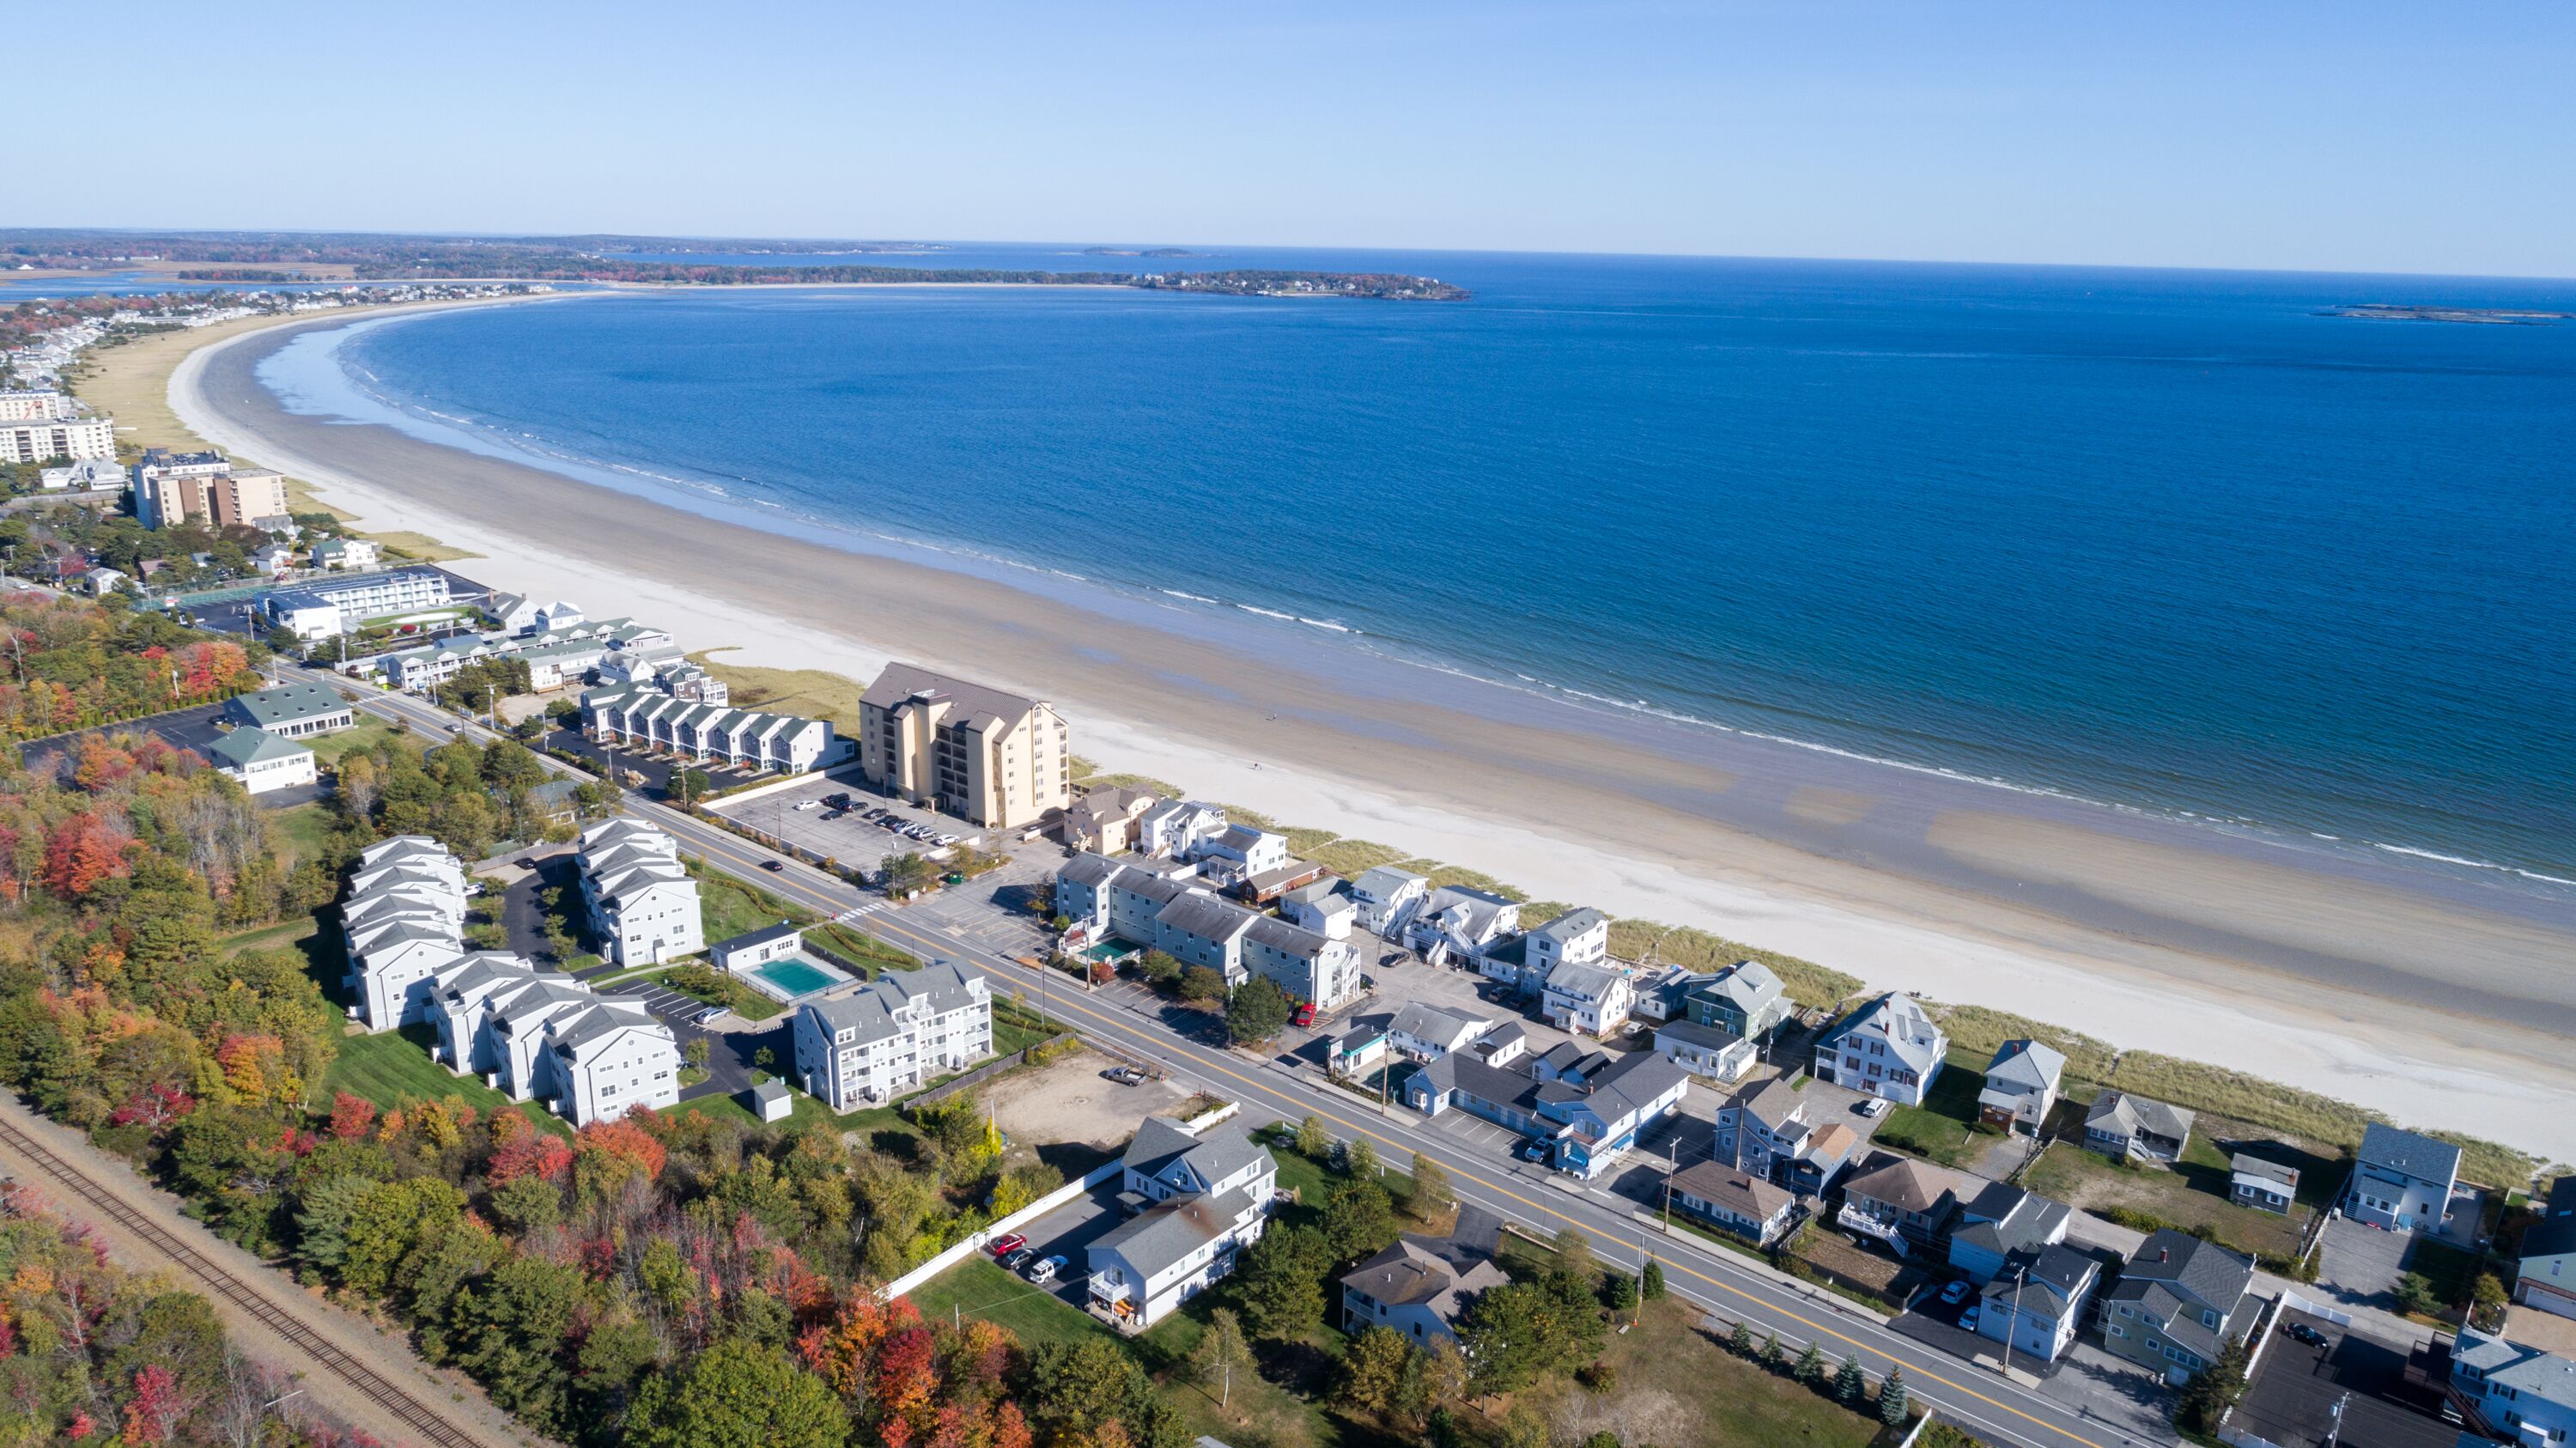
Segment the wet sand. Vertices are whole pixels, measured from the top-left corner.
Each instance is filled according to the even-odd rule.
[[[172,376],[171,404],[205,439],[297,477],[370,530],[415,530],[484,556],[465,570],[499,588],[573,598],[596,616],[631,614],[670,626],[688,649],[735,646],[739,663],[833,670],[864,679],[893,655],[1054,699],[1073,722],[1077,750],[1109,767],[1177,780],[1202,795],[1487,871],[1535,894],[1710,930],[1819,960],[1885,987],[2014,1010],[2131,1047],[2214,1061],[2354,1101],[2411,1124],[2457,1129],[2575,1160],[2576,902],[2390,862],[2356,859],[1734,735],[1577,708],[1245,624],[1238,626],[1040,576],[972,573],[779,519],[730,521],[371,425],[291,415],[254,379],[255,364],[300,331],[348,324],[340,317],[247,334],[195,351]]]

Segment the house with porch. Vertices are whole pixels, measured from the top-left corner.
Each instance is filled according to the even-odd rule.
[[[2299,1169],[2240,1152],[2231,1156],[2229,1199],[2236,1205],[2286,1216],[2295,1200],[2301,1174]]]
[[[2180,1158],[2197,1117],[2192,1111],[2128,1093],[2105,1090],[2089,1108],[2085,1125],[2085,1146],[2116,1158],[2172,1162]]]
[[[1743,960],[1696,982],[1684,998],[1688,1020],[1699,1026],[1721,1030],[1758,1042],[1794,1015],[1794,1005],[1774,971],[1759,961]]]
[[[1519,933],[1519,904],[1488,892],[1452,885],[1430,891],[1406,923],[1404,943],[1435,966],[1447,963],[1454,957],[1470,962],[1481,960],[1488,949]],[[1516,962],[1511,978],[1517,988],[1523,977]]]
[[[1233,1121],[1215,1123],[1196,1133],[1166,1117],[1148,1117],[1140,1125],[1122,1159],[1120,1206],[1132,1215],[1087,1247],[1088,1309],[1123,1332],[1140,1333],[1232,1271],[1241,1249],[1258,1240],[1265,1228],[1276,1188],[1276,1162]]]
[[[1971,1189],[1967,1177],[1924,1161],[1881,1153],[1843,1183],[1843,1201],[1833,1220],[1839,1228],[1883,1241],[1901,1256],[1929,1253],[1942,1243],[1962,1195]]]
[[[1918,1004],[1903,994],[1890,993],[1874,999],[1830,1026],[1816,1041],[1813,1070],[1816,1079],[1906,1105],[1921,1105],[1944,1063],[1949,1038]]]
[[[1377,866],[1362,872],[1351,882],[1351,894],[1356,908],[1358,928],[1389,940],[1401,940],[1413,914],[1428,896],[1429,886],[1425,876],[1390,866]]]
[[[2461,1156],[2459,1147],[2425,1135],[2377,1122],[2367,1124],[2343,1203],[2347,1217],[2383,1228],[2441,1233],[2449,1217]]]
[[[2553,1182],[2540,1219],[2527,1226],[2521,1242],[2512,1300],[2520,1305],[2567,1318],[2576,1318],[2576,1175],[2565,1175]]]
[[[1553,1026],[1572,1034],[1599,1037],[1613,1034],[1630,1019],[1636,995],[1623,969],[1607,964],[1566,961],[1557,965],[1547,974],[1541,997],[1541,1011]],[[1535,931],[1529,936],[1534,945],[1541,938]]]

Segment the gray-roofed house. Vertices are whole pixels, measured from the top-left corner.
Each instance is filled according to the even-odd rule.
[[[1609,1036],[1626,1023],[1633,1011],[1635,993],[1624,970],[1612,965],[1568,960],[1554,966],[1546,976],[1541,1002],[1542,1013],[1556,1028],[1578,1035]],[[1529,936],[1533,950],[1544,938],[1536,931]]]
[[[2100,1281],[2101,1266],[2093,1257],[2057,1242],[2027,1254],[2017,1254],[2006,1271],[1985,1282],[1976,1332],[2026,1357],[2053,1363],[2072,1344],[2088,1304]]]
[[[274,736],[293,739],[317,736],[353,726],[354,706],[337,691],[317,683],[300,682],[233,697],[225,706],[225,716],[235,724],[261,729]]]
[[[1298,926],[1333,940],[1349,940],[1353,933],[1357,915],[1356,903],[1345,883],[1336,877],[1324,877],[1285,891],[1278,896],[1275,903],[1281,917]]]
[[[1687,1016],[1693,1023],[1757,1041],[1786,1021],[1795,1009],[1776,973],[1759,961],[1746,960],[1727,967],[1694,985],[1686,999]]]
[[[1359,928],[1390,940],[1401,938],[1412,916],[1429,893],[1427,876],[1384,865],[1362,871],[1352,882],[1352,897],[1357,908]]]
[[[2007,1271],[2014,1261],[2026,1258],[2066,1239],[2074,1214],[2068,1206],[2006,1183],[1989,1181],[1963,1199],[1948,1229],[1948,1260],[1951,1267],[1979,1284]]]
[[[1355,947],[1276,917],[1256,914],[1187,881],[1096,855],[1082,855],[1060,868],[1056,878],[1056,909],[1073,922],[1066,944],[1074,949],[1112,937],[1169,954],[1186,966],[1202,966],[1220,972],[1231,987],[1256,974],[1271,978],[1293,998],[1333,1010],[1360,990],[1361,958]]]
[[[889,971],[854,989],[799,1000],[792,1030],[796,1071],[807,1091],[838,1112],[888,1100],[941,1074],[960,1070],[992,1054],[991,999],[986,981],[951,962],[940,961],[913,971]]]
[[[2197,1116],[2192,1111],[2128,1093],[2106,1090],[2090,1105],[2085,1125],[2085,1144],[2089,1148],[2114,1157],[2171,1162],[2179,1158],[2186,1145]]]
[[[1163,801],[1149,791],[1117,786],[1098,786],[1091,789],[1065,811],[1060,832],[1065,843],[1075,849],[1105,855],[1124,854],[1135,847],[1138,819]]]
[[[1740,1168],[1714,1160],[1700,1162],[1667,1177],[1667,1197],[1673,1209],[1767,1248],[1789,1227],[1797,1200],[1791,1192]]]
[[[1342,1275],[1342,1330],[1353,1335],[1377,1325],[1391,1328],[1416,1347],[1426,1349],[1441,1337],[1455,1341],[1455,1322],[1483,1291],[1509,1283],[1509,1278],[1490,1258],[1464,1253],[1454,1261],[1407,1237],[1398,1242]]]
[[[1234,1122],[1218,1122],[1195,1134],[1169,1118],[1149,1117],[1141,1124],[1122,1160],[1122,1201],[1136,1207],[1134,1216],[1093,1241],[1087,1249],[1089,1310],[1127,1333],[1141,1332],[1233,1270],[1240,1250],[1261,1237],[1275,1192],[1276,1162]]]
[[[1656,1050],[1692,1074],[1716,1083],[1730,1083],[1739,1079],[1757,1062],[1758,1050],[1755,1042],[1718,1027],[1700,1025],[1687,1019],[1668,1020],[1657,1027],[1655,1037]]]
[[[1913,999],[1892,992],[1872,1000],[1827,1028],[1816,1041],[1813,1074],[1819,1080],[1907,1105],[1921,1105],[1944,1063],[1949,1038]]]
[[[1577,907],[1561,913],[1529,931],[1528,966],[1543,981],[1559,968],[1567,965],[1598,966],[1608,958],[1609,919],[1601,911],[1588,907]]]
[[[2466,1408],[2488,1439],[2530,1445],[2564,1443],[2576,1437],[2576,1361],[2464,1327],[2456,1336],[2452,1356],[2452,1401]]]
[[[1687,1089],[1688,1075],[1658,1054],[1632,1053],[1616,1058],[1565,1043],[1542,1056],[1516,1058],[1508,1068],[1484,1064],[1473,1049],[1447,1053],[1407,1079],[1403,1088],[1405,1104],[1432,1117],[1454,1107],[1535,1138],[1549,1150],[1549,1163],[1558,1170],[1587,1179],[1597,1176],[1631,1149],[1639,1136],[1678,1107]]]
[[[1740,1092],[1715,1114],[1714,1157],[1803,1195],[1822,1195],[1848,1166],[1864,1138],[1843,1121],[1827,1119],[1832,1109],[1777,1078]]]
[[[2236,1204],[2258,1210],[2286,1215],[2295,1199],[2301,1175],[2299,1169],[2244,1153],[2234,1153],[2231,1158],[2230,1200]]]
[[[1985,1085],[1979,1096],[1980,1122],[2023,1134],[2038,1135],[2058,1097],[2066,1061],[2064,1054],[2043,1043],[2018,1037],[2001,1043],[1985,1071]]]
[[[1403,943],[1422,954],[1427,962],[1435,966],[1447,963],[1453,956],[1480,962],[1490,947],[1519,933],[1519,903],[1492,893],[1454,884],[1431,890],[1407,920]],[[1534,989],[1536,984],[1515,963],[1509,978],[1519,989]]]
[[[1498,1023],[1494,1018],[1461,1009],[1424,1002],[1412,1002],[1399,1009],[1390,1023],[1391,1048],[1399,1055],[1413,1061],[1426,1063],[1468,1046],[1495,1029]]]
[[[238,727],[213,742],[207,749],[208,761],[219,772],[239,782],[252,795],[317,782],[319,768],[312,748],[255,727]]]
[[[2146,1238],[2107,1294],[2102,1319],[2106,1346],[2113,1354],[2161,1371],[2171,1383],[2179,1383],[2219,1359],[2229,1342],[2245,1335],[2260,1305],[2251,1295],[2253,1261],[2174,1229],[2161,1229]]]
[[[2425,1135],[2377,1122],[2366,1125],[2343,1206],[2348,1217],[2383,1228],[2440,1232],[2448,1218],[2461,1156],[2459,1147]]]
[[[2576,1174],[2560,1176],[2552,1185],[2541,1219],[2528,1226],[2521,1241],[2513,1299],[2519,1305],[2563,1317],[2576,1318]]]
[[[1962,1198],[1976,1189],[1970,1178],[1925,1161],[1882,1153],[1843,1183],[1844,1200],[1834,1219],[1839,1227],[1883,1240],[1903,1256],[1935,1246],[1943,1237]]]

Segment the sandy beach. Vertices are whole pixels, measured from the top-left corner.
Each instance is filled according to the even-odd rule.
[[[2332,861],[2178,824],[1735,736],[1582,713],[1441,676],[1347,675],[1328,648],[1200,626],[1143,604],[1114,604],[1038,580],[985,576],[718,519],[396,431],[289,414],[254,379],[255,364],[300,331],[349,325],[338,316],[207,339],[176,364],[167,391],[175,417],[209,443],[290,474],[371,532],[418,533],[478,556],[462,570],[498,588],[574,598],[595,616],[629,614],[668,626],[687,649],[731,648],[740,663],[868,676],[895,656],[1053,699],[1074,724],[1076,750],[1106,766],[1176,780],[1200,795],[1486,871],[1539,895],[1716,931],[1942,1001],[1995,1005],[2137,1048],[2228,1065],[2352,1101],[2413,1125],[2454,1129],[2574,1160],[2576,906],[2365,863]]]

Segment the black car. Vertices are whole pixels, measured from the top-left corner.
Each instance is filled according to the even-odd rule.
[[[774,873],[783,873],[783,866],[781,862],[774,859],[767,859],[760,862],[760,866],[763,870]]]
[[[2284,1332],[2298,1342],[2315,1347],[2323,1347],[2327,1345],[2328,1340],[2324,1334],[2314,1327],[2302,1322],[2290,1322],[2283,1327]]]

